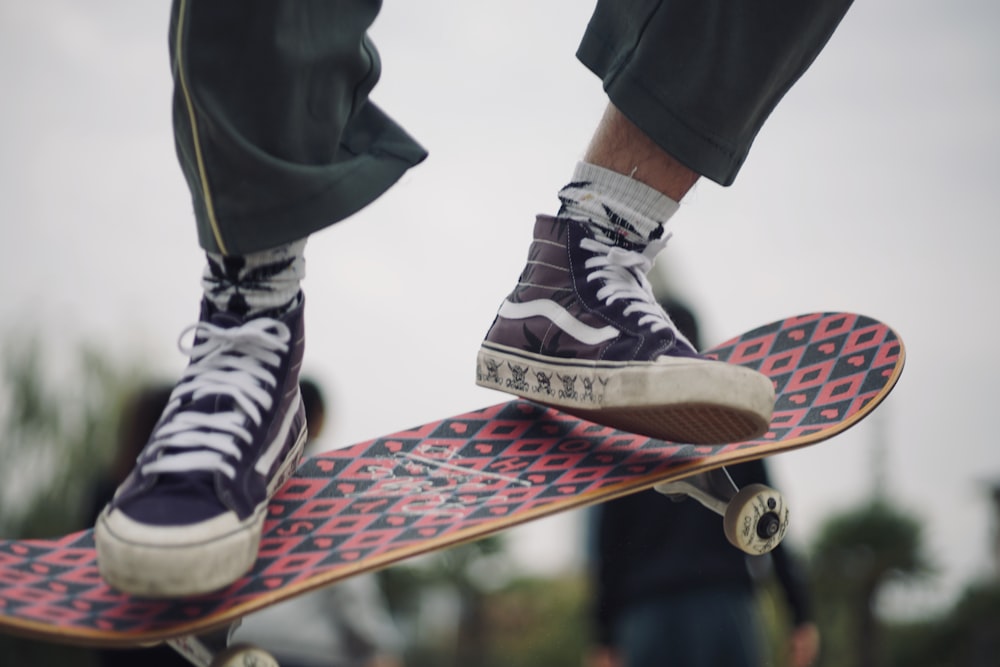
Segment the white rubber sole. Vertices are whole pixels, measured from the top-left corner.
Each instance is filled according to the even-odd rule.
[[[197,525],[182,527],[152,527],[134,522],[120,511],[106,512],[99,517],[95,530],[99,570],[103,578],[112,586],[127,593],[147,597],[175,597],[196,595],[217,590],[233,582],[250,569],[256,560],[262,529],[267,508],[265,504],[253,515],[241,523],[232,512]]]
[[[655,362],[620,363],[554,359],[493,345],[483,345],[477,359],[477,384],[548,405],[595,422],[658,439],[695,444],[718,444],[744,441],[765,433],[769,427],[774,404],[774,386],[769,378],[748,368],[716,361],[686,358],[664,358]]]
[[[263,502],[250,517],[241,521],[232,511],[190,526],[153,526],[136,522],[120,511],[104,510],[97,520],[94,533],[99,572],[108,584],[124,592],[142,597],[161,598],[193,596],[218,590],[232,583],[251,569],[257,558],[262,531],[267,512],[267,502]],[[301,459],[307,432],[303,429],[296,443],[268,487],[268,500],[295,471]]]

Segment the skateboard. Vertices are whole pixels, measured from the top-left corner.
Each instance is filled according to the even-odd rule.
[[[778,544],[788,525],[788,510],[779,493],[766,487],[734,488],[723,466],[768,456],[830,439],[864,418],[888,395],[902,372],[905,354],[902,342],[890,326],[858,314],[831,312],[800,315],[762,326],[705,352],[722,361],[749,366],[769,376],[776,383],[776,403],[770,430],[755,440],[711,447],[659,441],[591,423],[544,406],[517,399],[308,458],[272,500],[257,563],[247,575],[225,589],[209,595],[173,600],[135,598],[110,589],[99,577],[90,529],[51,540],[0,540],[0,632],[65,643],[113,647],[145,645],[166,641],[197,665],[227,665],[267,657],[242,649],[213,653],[197,636],[232,625],[245,615],[319,587],[414,556],[480,538],[518,524],[654,487],[665,494],[691,496],[724,516],[722,528],[732,543],[751,553],[764,553]]]

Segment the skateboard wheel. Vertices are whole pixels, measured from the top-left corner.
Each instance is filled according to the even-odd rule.
[[[279,663],[272,655],[260,648],[247,644],[237,644],[220,653],[212,660],[210,667],[279,667]]]
[[[780,543],[784,536],[788,525],[788,512],[782,495],[774,489],[761,484],[751,484],[740,490],[728,503],[723,518],[725,535],[732,545],[748,554],[759,555],[770,552]]]

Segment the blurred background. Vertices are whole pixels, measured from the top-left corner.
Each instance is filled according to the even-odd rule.
[[[695,308],[707,346],[774,319],[816,310],[850,310],[880,318],[896,328],[907,346],[908,363],[898,387],[876,415],[832,442],[772,460],[771,477],[792,503],[790,543],[809,564],[824,641],[820,664],[997,664],[977,661],[1000,633],[997,517],[1000,506],[1000,459],[992,422],[1000,357],[991,347],[1000,323],[997,306],[1000,188],[1000,6],[986,0],[882,0],[855,5],[825,51],[771,117],[733,188],[700,183],[670,224],[674,237],[654,270],[658,289]],[[170,122],[171,81],[166,44],[168,2],[0,0],[0,439],[0,537],[48,536],[83,527],[86,493],[112,463],[122,401],[148,380],[174,380],[187,361],[175,348],[180,331],[197,318],[203,256],[197,247],[189,196],[175,160]],[[372,98],[429,148],[432,156],[371,207],[311,239],[307,251],[307,372],[325,387],[331,411],[319,448],[339,447],[505,399],[473,385],[475,352],[499,304],[518,276],[536,212],[552,213],[606,103],[598,82],[573,57],[592,5],[569,0],[465,2],[387,2],[371,34],[383,58],[383,77]],[[585,512],[520,527],[488,542],[392,569],[382,581],[403,636],[407,664],[579,665],[588,647]],[[881,638],[874,656],[859,658],[857,614],[870,615]],[[30,664],[32,653],[0,653],[2,664]],[[762,603],[776,628],[783,614],[763,590]],[[887,558],[876,557],[887,533],[899,536]],[[35,651],[0,637],[2,651]],[[464,625],[471,608],[489,622]],[[877,582],[855,595],[851,580]]]

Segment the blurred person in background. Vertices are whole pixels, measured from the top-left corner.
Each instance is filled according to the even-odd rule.
[[[808,667],[818,658],[819,633],[812,616],[805,579],[793,554],[783,543],[766,556],[749,556],[731,545],[725,537],[720,519],[691,498],[679,502],[650,489],[596,506],[591,512],[594,646],[589,657],[589,667],[658,667],[666,664],[687,667],[762,667],[767,663],[767,639],[758,596],[759,586],[772,577],[778,582],[792,625],[787,641],[786,663],[790,667]],[[700,347],[698,324],[693,312],[681,302],[664,302],[667,312],[689,340]],[[754,483],[769,484],[764,459],[726,467],[739,488]]]

